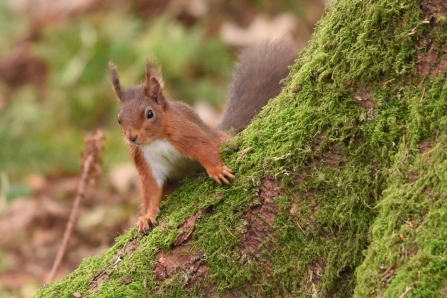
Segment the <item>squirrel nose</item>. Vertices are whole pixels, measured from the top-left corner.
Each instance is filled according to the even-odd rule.
[[[133,135],[129,136],[129,140],[133,143],[135,143],[137,141],[138,137],[139,136],[131,136]]]

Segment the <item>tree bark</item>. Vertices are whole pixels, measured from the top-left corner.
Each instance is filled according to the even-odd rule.
[[[446,203],[447,155],[447,85],[446,80],[447,54],[447,5],[441,0],[339,0],[329,5],[310,42],[292,68],[284,90],[245,131],[222,149],[227,165],[236,171],[237,180],[230,186],[216,186],[202,174],[189,180],[163,203],[158,227],[143,237],[134,229],[117,239],[117,243],[104,254],[84,261],[78,269],[63,280],[43,287],[36,297],[118,297],[187,296],[324,297],[403,297],[408,296],[431,297],[447,295],[447,207]]]

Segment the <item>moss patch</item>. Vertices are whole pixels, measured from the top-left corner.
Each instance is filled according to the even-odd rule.
[[[229,167],[235,170],[237,178],[231,186],[218,187],[203,175],[192,177],[163,204],[159,226],[145,236],[139,236],[134,229],[117,239],[117,244],[102,256],[88,259],[74,272],[61,281],[42,288],[37,297],[69,297],[75,291],[90,297],[174,296],[193,297],[218,294],[249,296],[255,293],[261,296],[316,296],[320,297],[383,296],[395,297],[405,293],[423,297],[441,295],[446,277],[445,253],[447,244],[444,240],[447,232],[443,182],[445,178],[445,141],[447,85],[444,74],[426,77],[423,81],[417,72],[418,58],[427,54],[420,47],[420,38],[438,28],[437,23],[426,23],[419,1],[381,1],[339,0],[329,6],[325,17],[319,24],[309,44],[293,67],[284,90],[244,132],[226,145],[223,153]],[[191,282],[189,270],[175,270],[164,278],[157,278],[156,269],[160,254],[168,256],[179,246],[175,243],[183,233],[178,227],[200,211],[201,215],[195,222],[193,231],[181,245],[188,245],[186,255],[200,253],[200,266],[209,270],[204,276]],[[119,252],[123,252],[127,243],[139,243],[117,266],[113,265]],[[94,292],[88,292],[90,281],[106,276]],[[263,198],[266,189],[275,192],[274,198]],[[247,148],[252,148],[239,162],[236,158]]]

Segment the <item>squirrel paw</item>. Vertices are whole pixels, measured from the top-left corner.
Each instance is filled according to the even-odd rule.
[[[222,182],[229,184],[228,178],[234,179],[235,177],[232,173],[234,172],[229,168],[225,166],[223,166],[220,171],[216,174],[214,175],[210,173],[209,172],[209,176],[219,184],[222,184]]]
[[[154,228],[157,224],[157,222],[155,217],[152,219],[149,218],[148,215],[144,215],[146,216],[141,216],[139,217],[137,225],[138,225],[138,229],[139,233],[143,233],[147,232],[150,229],[149,222]]]

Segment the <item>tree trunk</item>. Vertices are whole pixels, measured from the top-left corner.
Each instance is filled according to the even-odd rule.
[[[339,0],[328,6],[326,16],[320,21],[308,46],[300,54],[283,91],[246,130],[223,149],[225,163],[236,172],[237,179],[230,186],[217,186],[203,174],[190,179],[163,203],[158,227],[145,236],[139,236],[135,228],[118,238],[117,243],[104,254],[84,261],[78,269],[61,281],[42,288],[36,297],[150,297],[154,296],[259,297],[297,296],[340,297],[356,296],[361,297],[434,297],[447,295],[447,134],[447,85],[446,80],[447,54],[447,4],[441,0]]]

